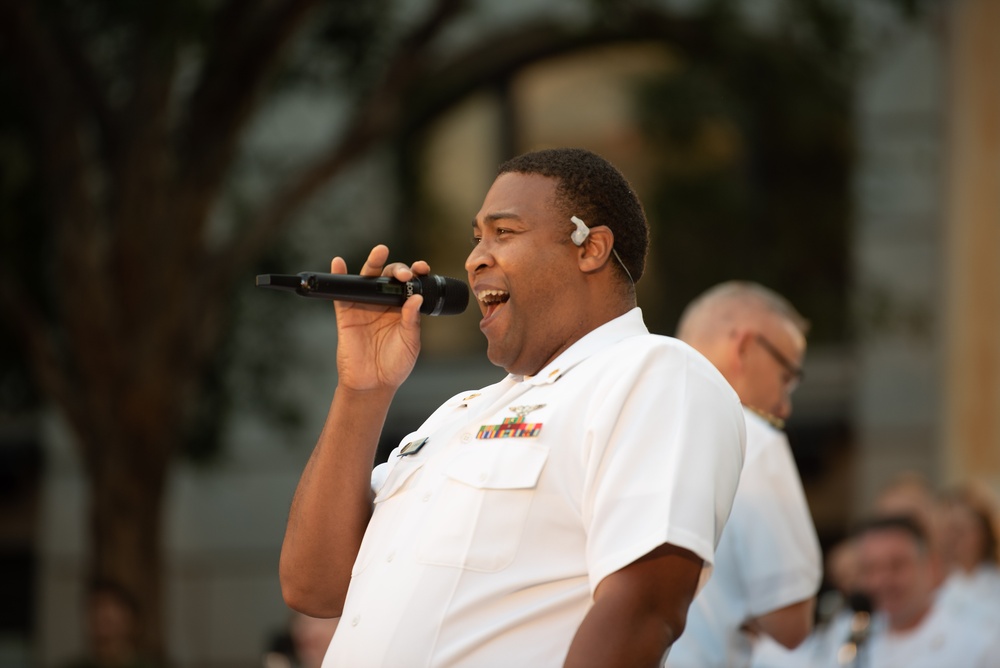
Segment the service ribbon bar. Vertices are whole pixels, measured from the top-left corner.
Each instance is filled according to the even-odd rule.
[[[511,438],[529,438],[538,436],[543,426],[543,423],[528,423],[519,417],[510,417],[504,419],[502,423],[498,425],[485,425],[481,426],[476,437],[478,439]]]

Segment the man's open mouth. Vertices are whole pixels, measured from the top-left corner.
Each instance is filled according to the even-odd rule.
[[[484,317],[487,318],[493,315],[501,305],[509,301],[510,295],[507,291],[490,289],[477,292],[476,296],[485,309]]]

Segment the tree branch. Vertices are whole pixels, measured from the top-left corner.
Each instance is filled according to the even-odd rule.
[[[80,302],[88,296],[106,293],[105,277],[99,270],[106,258],[106,246],[100,238],[101,233],[90,185],[94,166],[85,148],[84,137],[89,126],[87,111],[81,104],[76,85],[34,3],[21,3],[14,0],[3,0],[0,4],[0,24],[7,48],[14,56],[7,61],[22,79],[28,96],[27,109],[39,132],[36,148],[48,192],[55,194],[47,202],[49,209],[45,214],[51,224],[51,238],[58,241],[55,256],[56,264],[63,276],[74,283],[76,294],[71,298],[61,294],[60,308],[65,311],[72,335],[67,339],[74,345],[81,345],[79,338],[101,341],[109,340],[108,333],[116,321],[113,310],[100,310],[100,304],[82,306]],[[85,352],[79,361],[86,362],[90,359]],[[21,310],[31,323],[31,313]]]
[[[0,35],[4,48],[9,52],[4,64],[14,70],[24,83],[23,87],[35,111],[35,121],[43,132],[49,135],[54,134],[54,129],[68,123],[80,122],[82,115],[72,93],[74,83],[69,71],[62,59],[51,35],[41,21],[33,3],[24,3],[13,0],[1,0],[0,5]]]
[[[341,137],[318,159],[302,171],[297,178],[276,194],[251,224],[247,232],[237,237],[231,245],[219,251],[210,263],[216,281],[228,287],[235,280],[241,270],[269,244],[294,212],[336,175],[362,155],[378,141],[388,136],[399,126],[403,100],[408,90],[423,80],[433,42],[466,6],[465,0],[438,0],[426,17],[401,39],[385,68],[385,74],[360,104]]]
[[[66,374],[66,365],[61,362],[59,350],[51,330],[30,300],[26,298],[19,280],[9,269],[9,264],[0,269],[0,308],[6,315],[5,319],[11,326],[14,336],[20,341],[30,360],[29,367],[39,387],[65,414],[77,430],[85,428],[87,417],[80,402],[74,396],[73,386]],[[81,441],[81,445],[86,450],[89,444]]]
[[[702,18],[680,17],[660,11],[637,9],[618,16],[615,22],[573,27],[560,22],[540,21],[532,25],[521,25],[479,41],[465,51],[457,53],[432,70],[427,67],[431,42],[465,4],[462,0],[440,0],[426,19],[401,41],[385,70],[386,74],[361,104],[339,140],[274,196],[239,238],[218,253],[209,264],[213,267],[220,285],[230,285],[240,270],[270,244],[294,213],[332,178],[379,140],[394,131],[407,132],[421,125],[475,89],[512,76],[518,69],[541,59],[601,44],[644,37],[665,42],[693,53],[711,52],[716,38]]]
[[[105,161],[115,152],[117,139],[115,129],[120,119],[111,108],[107,96],[107,86],[84,53],[78,37],[67,27],[61,12],[52,12],[47,19],[53,32],[55,46],[60,54],[60,59],[66,71],[73,81],[77,90],[98,130],[101,151]]]
[[[273,71],[284,48],[311,11],[319,4],[319,0],[291,0],[281,3],[257,2],[247,11],[242,21],[237,22],[230,33],[217,38],[222,47],[210,54],[181,126],[180,176],[191,188],[197,201],[200,193],[216,191],[230,165],[239,138],[254,108],[255,99]],[[232,16],[236,2],[229,5],[223,14]],[[260,17],[250,16],[251,11]]]
[[[634,10],[625,14],[618,14],[616,22],[575,27],[559,22],[541,21],[531,25],[520,25],[505,33],[495,34],[448,59],[410,90],[414,93],[405,102],[407,112],[401,132],[408,133],[425,125],[446,109],[479,88],[503,82],[531,63],[604,44],[649,39],[692,54],[711,53],[714,49],[715,37],[707,27],[704,19],[674,16],[661,11]]]
[[[96,123],[104,152],[109,150],[107,143],[113,136],[114,116],[109,106],[102,82],[88,59],[84,56],[77,40],[56,12],[42,20],[34,3],[19,2],[15,0],[0,0],[0,32],[10,52],[4,62],[20,75],[35,110],[36,122],[48,133],[52,133],[51,127],[71,125],[81,128],[88,119]]]
[[[113,249],[112,285],[118,289],[121,303],[134,323],[146,322],[159,306],[147,298],[149,284],[134,279],[145,274],[151,275],[158,286],[162,285],[181,258],[167,251],[172,247],[188,248],[189,244],[171,244],[178,231],[171,223],[170,192],[172,162],[169,143],[171,101],[177,58],[178,40],[172,29],[170,17],[162,15],[170,10],[170,5],[155,3],[147,12],[134,38],[135,48],[130,74],[131,94],[123,109],[119,131],[122,140],[107,166],[110,180],[117,185],[109,194],[108,211]]]

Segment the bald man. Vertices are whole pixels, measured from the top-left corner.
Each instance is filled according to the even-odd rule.
[[[802,376],[801,366],[805,354],[808,323],[785,298],[758,284],[734,281],[717,285],[692,302],[682,315],[677,336],[707,357],[735,389],[744,407],[747,433],[746,456],[730,519],[722,534],[713,576],[691,605],[685,632],[672,648],[665,664],[671,668],[751,665],[755,641],[766,635],[789,650],[799,645],[812,629],[815,599],[822,577],[821,551],[792,454],[782,427],[792,411],[791,396]]]

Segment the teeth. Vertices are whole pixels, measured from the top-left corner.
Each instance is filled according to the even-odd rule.
[[[482,302],[487,304],[503,302],[509,298],[509,294],[505,291],[488,289],[490,290],[483,290],[476,293],[477,299]]]

